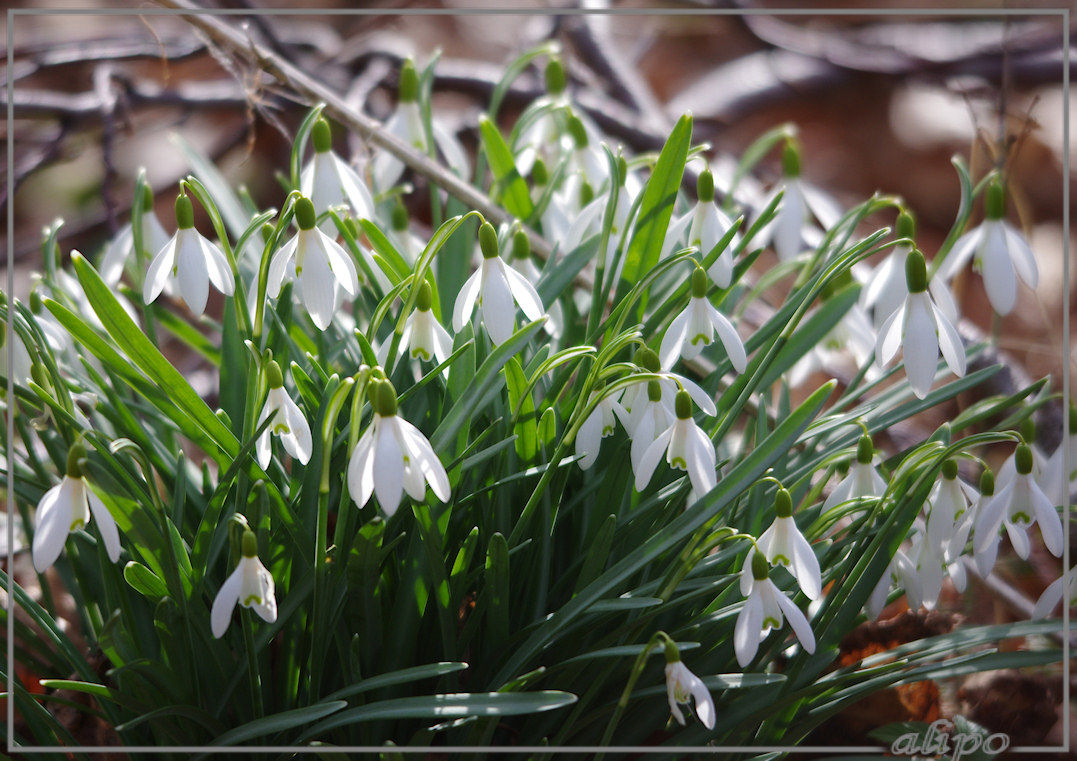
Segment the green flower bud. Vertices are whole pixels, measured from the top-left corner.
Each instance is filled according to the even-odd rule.
[[[640,367],[646,372],[653,373],[657,373],[661,371],[660,360],[656,352],[645,346],[638,349],[633,358],[634,363]]]
[[[1030,475],[1033,469],[1033,456],[1032,451],[1029,445],[1023,443],[1018,445],[1015,454],[1015,462],[1017,473],[1021,475]]]
[[[783,147],[781,160],[783,177],[787,179],[791,179],[799,177],[801,169],[800,166],[800,153],[796,142],[789,139]]]
[[[656,403],[661,400],[662,392],[660,381],[654,380],[650,380],[647,387],[648,393],[648,398],[650,402]]]
[[[896,222],[896,231],[897,237],[911,239],[915,237],[916,227],[915,219],[911,211],[904,209],[899,213]]]
[[[556,95],[562,93],[565,89],[566,83],[566,79],[562,63],[558,57],[553,57],[548,61],[545,71],[545,83],[547,92],[552,95]]]
[[[488,222],[484,222],[480,228],[478,234],[479,241],[482,254],[485,259],[493,259],[498,257],[499,253],[497,234],[495,228]]]
[[[705,298],[707,293],[709,282],[706,271],[697,265],[691,276],[691,294],[693,298]]]
[[[416,306],[418,310],[423,312],[430,311],[432,307],[432,290],[428,281],[423,280],[420,284],[416,300]]]
[[[253,531],[245,528],[242,537],[241,544],[243,557],[252,558],[257,556],[257,538]]]
[[[316,220],[317,216],[313,204],[311,200],[302,196],[295,204],[295,218],[300,229],[304,231],[314,229],[316,225]]]
[[[956,460],[952,459],[948,459],[943,463],[942,472],[943,477],[948,480],[953,480],[957,478],[958,472],[958,464]]]
[[[325,153],[331,151],[332,145],[332,138],[330,125],[327,120],[323,118],[319,118],[315,123],[312,130],[312,140],[316,153]]]
[[[272,389],[283,387],[283,377],[281,369],[278,363],[274,360],[270,360],[266,365],[266,376],[268,387]]]
[[[175,204],[175,214],[177,222],[177,227],[181,229],[189,229],[194,227],[194,218],[193,205],[189,197],[185,194],[181,193],[177,198]]]
[[[396,415],[397,411],[397,398],[394,387],[390,381],[386,379],[372,385],[370,393],[371,395],[372,406],[378,415],[385,417]]]
[[[906,256],[906,276],[908,291],[911,293],[921,293],[927,291],[927,275],[926,262],[922,253],[918,249],[914,249]]]
[[[532,166],[531,177],[533,184],[537,186],[545,186],[549,181],[549,173],[545,163],[542,159],[537,158]]]
[[[691,398],[687,391],[682,390],[678,390],[675,399],[675,411],[678,419],[689,419],[692,414],[692,403]]]
[[[526,233],[522,229],[518,229],[513,233],[511,258],[514,260],[527,260],[531,255],[530,241]]]
[[[859,440],[857,450],[857,462],[863,465],[867,465],[872,462],[874,451],[871,437],[867,434],[863,434]]]
[[[763,553],[757,552],[752,557],[752,573],[755,581],[765,581],[769,576],[769,565]]]
[[[790,493],[784,488],[779,488],[775,497],[775,511],[778,518],[789,518],[792,514],[792,502]]]
[[[996,177],[989,184],[985,192],[985,216],[987,220],[995,220],[1002,219],[1005,215],[1005,207],[1006,203],[1004,186],[1000,179]]]
[[[401,102],[417,102],[419,93],[419,78],[413,61],[409,58],[403,62],[400,76],[398,94],[398,100]]]
[[[567,125],[568,131],[576,145],[577,149],[583,149],[588,146],[589,140],[584,124],[577,116],[573,115],[568,117]]]
[[[80,443],[76,443],[69,448],[66,466],[66,475],[72,478],[82,478],[83,474],[80,462],[86,459],[86,452],[84,446]]]
[[[399,232],[406,230],[409,224],[409,215],[407,210],[403,203],[398,199],[392,210],[391,217],[391,226],[394,231]]]
[[[714,201],[715,196],[713,175],[709,169],[706,169],[699,174],[697,181],[697,197],[700,203],[710,203]]]
[[[994,495],[995,487],[995,479],[992,471],[988,468],[983,471],[980,480],[980,491],[982,496],[988,497]]]

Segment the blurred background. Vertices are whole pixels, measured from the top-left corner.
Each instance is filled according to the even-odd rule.
[[[574,100],[628,153],[657,150],[677,117],[688,110],[695,116],[694,141],[710,143],[714,159],[739,155],[758,135],[785,122],[795,123],[804,151],[803,176],[849,208],[877,191],[902,197],[919,221],[918,244],[930,257],[951,230],[960,198],[952,155],[964,156],[976,181],[994,167],[1004,168],[1010,194],[1008,220],[1028,234],[1041,272],[1037,290],[1020,286],[1018,307],[1004,322],[991,314],[979,277],[967,274],[954,283],[967,336],[994,336],[1015,388],[1050,374],[1054,391],[1061,391],[1063,367],[1074,362],[1063,332],[1074,277],[1066,278],[1066,208],[1067,98],[1063,86],[1067,36],[1062,13],[1041,3],[889,3],[887,12],[855,2],[797,3],[797,14],[762,13],[777,2],[583,3],[594,15],[559,13],[566,3],[530,4],[536,13],[482,13],[504,2],[365,2],[367,13],[325,14],[320,9],[351,10],[351,3],[324,3],[299,16],[258,14],[293,3],[243,0],[198,6],[236,11],[221,19],[342,95],[351,107],[383,120],[393,111],[400,61],[412,55],[421,66],[436,56],[435,111],[471,151],[477,144],[477,121],[507,62],[547,39],[560,43]],[[14,163],[5,163],[4,201],[13,205],[15,222],[5,262],[14,275],[14,295],[25,300],[41,260],[41,229],[60,216],[65,222],[59,240],[64,255],[77,248],[94,259],[129,216],[135,175],[143,167],[157,195],[157,213],[170,232],[177,183],[190,169],[170,135],[177,132],[209,156],[262,207],[278,206],[286,195],[275,173],[286,170],[293,133],[310,106],[267,74],[220,50],[182,18],[153,12],[163,6],[142,4],[117,14],[113,3],[83,3],[77,11],[59,1],[9,4],[6,81],[14,93],[5,130],[14,147]],[[1060,744],[1064,740],[1057,710],[1063,678],[1012,676],[892,696],[865,710],[921,719],[958,710],[1012,717],[1013,744]],[[979,622],[1016,620],[1060,570],[1056,559],[1035,551],[1029,562],[1004,558],[999,586],[964,598],[952,593],[937,616],[898,617],[888,626],[865,627],[849,645],[849,658],[896,639],[921,637],[962,617]],[[503,127],[544,89],[541,68],[529,68],[515,83],[502,108]],[[1061,438],[1061,405],[1041,419],[1040,441],[1049,453]],[[359,138],[337,131],[337,151],[361,164],[371,152]],[[777,150],[759,165],[755,178],[761,191],[781,177]],[[823,744],[855,742],[852,717],[839,730],[819,736]],[[893,215],[869,220],[871,229],[893,224]],[[412,210],[421,225],[424,201]],[[969,224],[983,219],[979,203]]]

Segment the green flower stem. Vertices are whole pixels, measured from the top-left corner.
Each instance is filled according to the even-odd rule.
[[[131,218],[132,224],[132,243],[136,260],[135,275],[133,284],[135,293],[142,294],[146,272],[153,255],[158,252],[147,252],[144,247],[142,224],[142,216],[145,211],[144,204],[144,188],[150,187],[146,178],[146,171],[143,167],[138,173],[135,184]],[[158,346],[156,319],[156,301],[147,304],[140,298],[136,300],[140,303],[145,326],[145,332],[154,344]]]
[[[625,687],[619,699],[601,740],[599,744],[603,746],[609,746],[621,717],[626,709],[635,685],[642,673],[648,658],[655,649],[661,644],[670,641],[668,635],[660,631],[652,636],[634,663]],[[604,758],[604,754],[598,754],[595,761],[600,761]]]
[[[253,632],[250,617],[251,613],[249,609],[242,612],[241,618],[244,641],[248,664],[248,669],[253,709],[255,718],[261,718],[265,715],[262,698],[262,689],[256,649],[253,637]]]

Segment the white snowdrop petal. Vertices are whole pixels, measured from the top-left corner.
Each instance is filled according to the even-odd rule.
[[[663,338],[659,352],[660,366],[664,369],[671,369],[680,355],[688,330],[690,315],[690,306],[679,314],[670,324]]]
[[[927,294],[913,294],[908,298],[905,320],[903,346],[906,375],[915,394],[921,399],[927,396],[933,383],[939,354],[936,325]]]
[[[453,312],[453,327],[455,332],[460,332],[471,316],[480,290],[483,269],[479,269],[474,272],[465,282],[458,293]]]
[[[982,240],[984,231],[982,225],[962,235],[956,242],[936,272],[936,276],[946,281],[951,280],[972,256]]]
[[[347,474],[347,481],[350,495],[355,503],[359,508],[364,507],[373,493],[374,483],[374,468],[373,447],[375,427],[373,423],[359,439],[350,459]],[[379,420],[376,415],[375,421]]]
[[[734,645],[737,661],[742,668],[746,668],[755,656],[760,640],[759,635],[763,619],[763,607],[761,599],[753,593],[745,603],[735,623],[734,638]]]
[[[907,307],[907,300],[885,320],[878,333],[876,348],[876,361],[878,365],[885,366],[896,354],[898,349],[901,345],[902,331]]]
[[[501,267],[515,301],[528,319],[533,321],[543,317],[544,309],[537,291],[527,279],[514,269],[510,267]]]
[[[335,281],[326,258],[318,251],[313,250],[313,244],[308,247],[299,280],[303,302],[314,324],[321,330],[325,330],[331,323],[336,304]],[[316,229],[310,233],[321,234]]]
[[[106,549],[106,553],[111,561],[115,562],[119,559],[120,549],[120,541],[117,524],[103,501],[86,486],[84,486],[85,495],[88,500],[89,507]]]
[[[1038,269],[1034,254],[1024,235],[1005,222],[1002,223],[1009,255],[1017,274],[1030,288],[1035,289],[1038,285]]]
[[[980,269],[989,301],[996,312],[1004,316],[1010,313],[1016,304],[1016,272],[1008,252],[1005,234],[1000,225],[997,223],[985,232],[986,239],[981,249]]]
[[[143,298],[145,303],[152,303],[160,294],[164,288],[167,281],[172,274],[172,270],[174,266],[177,240],[174,236],[156,255],[148,268],[144,284]]]
[[[206,259],[203,254],[198,235],[193,229],[180,230],[176,253],[176,276],[179,282],[180,294],[192,312],[199,315],[203,313],[208,299],[209,278]]]
[[[218,291],[227,296],[231,296],[234,292],[234,276],[225,255],[218,246],[202,236],[198,237],[199,242],[203,253],[208,275],[210,280]]]
[[[736,372],[741,373],[745,372],[747,361],[745,348],[740,337],[732,323],[714,307],[708,304],[710,308],[710,315],[711,321],[721,340]]]
[[[484,325],[491,340],[495,345],[499,345],[511,338],[515,330],[515,305],[506,275],[506,269],[500,260],[487,260],[484,264],[488,269],[482,291],[481,305]]]
[[[239,600],[242,578],[242,566],[237,566],[221,586],[213,602],[211,610],[211,629],[215,638],[222,637],[230,624],[232,613]]]
[[[937,308],[933,307],[938,329],[938,339],[939,347],[948,366],[955,375],[964,376],[966,372],[966,356],[963,343],[959,334],[956,329]]]
[[[635,486],[637,491],[643,491],[649,482],[658,464],[666,450],[668,444],[673,435],[674,427],[670,427],[657,436],[643,454],[635,474]]]
[[[316,235],[329,267],[332,272],[333,277],[347,294],[354,297],[358,292],[358,279],[356,267],[350,255],[334,240],[320,230],[316,230]]]
[[[299,240],[298,235],[288,240],[274,255],[270,263],[267,284],[267,296],[274,299],[279,295],[288,266],[295,254]]]
[[[809,653],[814,653],[815,647],[815,639],[809,623],[804,613],[790,600],[783,594],[779,592],[774,595],[778,605],[781,609],[805,651]]]
[[[39,502],[35,518],[35,528],[32,546],[32,554],[34,567],[39,573],[43,573],[59,558],[70,529],[71,517],[71,489],[63,489],[64,483],[60,483],[48,490]]]
[[[402,499],[404,474],[403,456],[392,428],[395,416],[390,416],[382,419],[374,440],[373,473],[374,493],[384,512],[390,516],[395,513]]]

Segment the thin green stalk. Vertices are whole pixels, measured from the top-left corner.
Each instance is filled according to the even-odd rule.
[[[245,612],[241,617],[244,640],[248,664],[248,672],[255,718],[262,718],[264,714],[261,681],[249,612]]]

